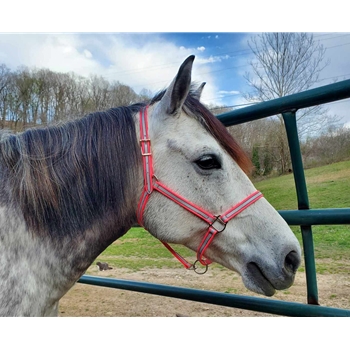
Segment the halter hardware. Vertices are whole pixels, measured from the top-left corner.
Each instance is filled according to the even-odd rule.
[[[202,265],[204,266],[204,269],[200,270],[198,267],[198,264],[199,260],[196,260],[193,264],[191,268],[190,269],[194,271],[196,273],[200,275],[205,274],[208,270],[208,268],[209,264]]]
[[[208,224],[208,228],[197,250],[197,260],[192,265],[188,262],[176,252],[167,242],[161,241],[166,248],[183,264],[185,268],[193,270],[198,274],[204,274],[208,270],[208,266],[212,261],[204,257],[204,253],[211,243],[216,234],[224,231],[228,222],[263,196],[258,190],[254,192],[243,200],[229,209],[221,215],[214,215],[210,213],[173,191],[162,183],[158,179],[154,173],[153,166],[153,160],[151,150],[151,140],[148,133],[148,105],[140,111],[140,145],[143,162],[144,184],[143,190],[138,204],[137,215],[139,224],[144,227],[143,222],[143,214],[150,196],[154,190],[160,193],[204,221]],[[198,262],[205,267],[203,271],[199,271]]]
[[[150,150],[151,148],[151,140],[149,139],[141,139],[139,140],[140,144],[141,152],[142,156],[150,156],[152,155],[151,152],[147,152],[149,153],[143,151],[144,147],[143,149],[142,143],[145,142],[149,143],[148,147],[146,148]]]
[[[222,220],[220,216],[216,216],[216,220],[211,224],[209,225],[212,227],[217,231],[217,233],[223,232],[225,230],[227,223],[226,223]],[[213,225],[217,223],[222,226],[220,227],[222,228],[217,228]]]

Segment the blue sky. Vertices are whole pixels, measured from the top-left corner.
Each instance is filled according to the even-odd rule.
[[[84,76],[95,74],[100,75],[109,80],[116,80],[131,86],[138,94],[143,88],[150,89],[154,93],[167,86],[175,75],[182,61],[188,56],[193,54],[196,56],[193,74],[193,79],[199,82],[206,81],[207,85],[203,97],[207,103],[216,104],[232,104],[235,100],[240,100],[239,93],[245,85],[241,78],[246,60],[249,57],[246,42],[248,35],[243,33],[96,33],[52,34],[14,33],[8,34],[2,33],[0,37],[0,62],[15,70],[20,64],[32,67],[45,67],[57,71],[71,71]]]
[[[22,65],[39,68],[43,67],[62,72],[73,72],[87,77],[92,74],[100,75],[109,80],[117,80],[130,86],[138,93],[145,87],[155,93],[166,87],[175,75],[180,65],[186,57],[193,54],[196,56],[192,78],[199,83],[203,81],[207,83],[203,95],[203,102],[212,105],[239,105],[247,103],[241,94],[249,89],[243,75],[249,68],[248,60],[252,58],[247,42],[250,36],[255,35],[254,25],[250,31],[239,30],[235,25],[223,27],[233,29],[229,31],[222,29],[221,23],[211,23],[200,20],[201,26],[192,25],[192,30],[186,30],[187,26],[181,26],[182,14],[176,21],[177,26],[181,31],[172,28],[163,30],[143,25],[142,21],[149,25],[159,18],[154,13],[148,17],[138,13],[132,27],[133,31],[129,31],[130,25],[120,25],[120,17],[117,25],[112,25],[114,30],[110,30],[113,21],[117,22],[117,13],[112,12],[108,22],[97,15],[98,9],[90,9],[94,20],[80,22],[69,17],[70,11],[62,11],[57,6],[57,16],[54,8],[50,18],[39,16],[37,21],[24,22],[20,19],[15,24],[11,19],[0,27],[0,61],[13,70]],[[315,39],[319,40],[327,50],[326,56],[330,59],[330,65],[322,72],[320,86],[339,80],[350,79],[350,32],[321,31],[314,31]],[[343,117],[342,122],[350,124],[349,101],[328,104],[331,113]],[[173,23],[178,12],[171,8],[165,21]],[[235,13],[233,18],[236,24],[239,14]],[[38,22],[44,26],[37,28]],[[204,22],[204,27],[212,30],[202,30]],[[161,28],[166,28],[163,21]]]

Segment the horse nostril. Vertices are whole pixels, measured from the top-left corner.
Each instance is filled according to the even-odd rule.
[[[290,251],[292,252],[288,253],[285,259],[285,267],[288,272],[292,272],[294,274],[298,268],[300,264],[300,257],[298,253],[294,251]]]

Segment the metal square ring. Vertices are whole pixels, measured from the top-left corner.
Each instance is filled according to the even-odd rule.
[[[226,223],[219,217],[221,216],[217,216],[216,219],[210,226],[214,228],[218,233],[224,231],[226,227]],[[217,223],[219,226],[219,228],[216,227]]]

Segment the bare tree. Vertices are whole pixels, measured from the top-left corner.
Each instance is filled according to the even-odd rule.
[[[0,112],[1,128],[5,127],[7,112],[8,114],[9,102],[9,98],[11,79],[11,75],[10,70],[6,65],[2,64],[1,66],[0,64]]]
[[[339,127],[330,126],[330,128],[317,137],[312,138],[312,137],[307,138],[302,144],[303,161],[306,167],[310,167],[329,164],[350,159],[350,129],[343,126]]]
[[[248,43],[254,57],[250,62],[251,71],[246,73],[244,77],[252,90],[243,96],[249,101],[254,101],[258,102],[270,100],[307,90],[314,86],[318,81],[320,72],[330,63],[325,58],[325,49],[322,45],[315,41],[313,35],[309,33],[264,33],[252,36]],[[297,112],[298,130],[300,136],[319,132],[323,128],[338,121],[339,118],[329,115],[327,110],[322,106],[315,106],[317,107],[307,108]],[[285,140],[283,121],[282,115],[277,117],[281,125],[277,130],[283,134],[276,135],[275,141],[279,144],[275,146],[280,148],[280,171],[285,172],[289,166],[289,154]]]
[[[247,72],[245,77],[249,84],[254,88],[254,92],[248,96],[252,99],[259,101],[269,100],[306,90],[317,82],[321,71],[330,63],[328,61],[324,62],[325,54],[325,50],[322,45],[315,42],[312,34],[304,33],[265,33],[252,36],[248,44],[254,55],[254,59],[250,63],[255,76],[253,77]]]
[[[138,95],[136,94],[132,88],[119,82],[120,81],[116,81],[111,84],[111,106],[115,107],[129,105],[138,101],[139,99]]]
[[[92,108],[94,110],[103,110],[108,108],[109,106],[109,95],[110,83],[102,77],[100,76],[93,75],[91,76],[90,77],[90,88],[91,92]]]
[[[315,41],[313,35],[309,33],[265,33],[251,37],[248,43],[254,55],[254,59],[250,61],[252,71],[245,74],[245,79],[253,90],[244,95],[247,100],[261,102],[293,94],[310,89],[318,82],[320,72],[329,64],[329,60],[325,60],[326,49],[322,45]],[[315,106],[298,111],[297,116],[299,130],[299,134],[303,135],[307,133],[312,133],[339,121],[339,119],[329,115],[328,110],[321,106]]]
[[[14,131],[20,131],[24,129],[29,126],[32,120],[32,112],[31,108],[33,100],[33,96],[35,92],[35,88],[33,82],[31,71],[28,67],[23,66],[18,68],[14,76],[14,91],[12,96],[14,103],[12,107],[15,115],[14,124]]]

